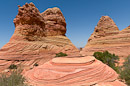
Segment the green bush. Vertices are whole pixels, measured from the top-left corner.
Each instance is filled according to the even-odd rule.
[[[11,72],[11,75],[6,76],[8,75],[5,74],[1,74],[0,77],[0,86],[29,86],[23,82],[25,82],[25,78],[19,73],[21,72],[15,71]]]
[[[38,63],[36,63],[32,66],[38,66]]]
[[[125,59],[125,63],[124,61],[120,75],[120,78],[124,80],[125,80],[126,84],[129,86],[130,86],[130,56],[129,56]]]
[[[17,69],[17,65],[13,64],[12,63],[9,67],[9,69]]]
[[[57,53],[55,57],[62,57],[67,56],[67,54],[60,52],[61,53]]]
[[[120,69],[118,66],[115,65],[118,64],[119,59],[117,55],[109,53],[108,51],[103,51],[105,52],[95,52],[93,55],[95,58],[101,61],[106,64],[112,68],[118,73],[119,73]]]

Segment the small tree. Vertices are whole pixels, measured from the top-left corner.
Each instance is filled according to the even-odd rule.
[[[61,53],[57,53],[55,57],[63,57],[67,56],[67,54],[60,52]]]
[[[109,53],[108,51],[103,51],[105,52],[95,52],[93,55],[95,58],[101,61],[106,64],[112,68],[118,73],[119,73],[119,67],[115,65],[117,64],[119,59],[117,55]]]
[[[17,69],[17,65],[13,64],[12,63],[9,67],[9,69]]]
[[[129,86],[130,86],[130,56],[129,56],[125,59],[125,63],[124,61],[120,75],[120,78],[124,80],[125,80],[126,84]]]

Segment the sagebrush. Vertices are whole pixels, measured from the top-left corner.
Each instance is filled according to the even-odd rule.
[[[0,86],[29,86],[23,82],[25,82],[25,78],[22,76],[20,72],[16,71],[12,71],[10,75],[5,74],[1,74],[0,77]]]

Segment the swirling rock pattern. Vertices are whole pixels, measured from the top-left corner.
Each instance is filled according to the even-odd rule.
[[[38,9],[37,9],[33,3],[26,3],[26,4],[21,7],[22,6],[17,6],[19,7],[18,12],[18,14],[14,20],[15,27],[15,31],[9,42],[0,49],[0,60],[4,60],[1,62],[10,61],[13,63],[17,63],[27,65],[32,65],[35,63],[42,64],[52,58],[55,57],[55,54],[61,52],[67,53],[68,55],[72,55],[76,53],[76,51],[78,55],[79,51],[78,50],[65,35],[66,31],[66,23],[62,13],[59,8],[50,8],[41,14]],[[50,22],[56,22],[54,23],[48,23]],[[52,27],[49,26],[53,25],[52,26]],[[3,67],[2,65],[1,67]]]
[[[55,58],[48,62],[47,62],[43,65],[36,67],[35,68],[31,70],[26,72],[24,76],[25,76],[29,83],[35,86],[119,86],[126,86],[126,85],[122,83],[117,80],[117,76],[118,76],[115,71],[106,65],[101,62],[97,60],[93,57],[92,56],[88,56],[86,57],[63,57]]]

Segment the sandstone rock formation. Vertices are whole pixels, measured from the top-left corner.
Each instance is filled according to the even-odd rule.
[[[130,24],[129,26],[121,31],[119,32],[122,33],[130,33]]]
[[[47,34],[45,35],[50,36],[65,35],[66,31],[66,24],[65,19],[62,13],[59,8],[55,7],[54,8],[50,8],[45,11],[42,13],[41,14],[45,20],[45,26],[46,32]]]
[[[62,13],[59,8],[50,8],[41,14],[38,9],[37,9],[33,3],[27,3],[21,7],[19,6],[18,14],[14,20],[15,27],[15,31],[9,42],[0,49],[0,60],[2,60],[2,63],[0,63],[0,66],[7,65],[5,64],[9,61],[15,63],[19,63],[19,65],[22,61],[22,64],[32,65],[37,62],[41,63],[42,64],[52,58],[55,57],[55,54],[61,52],[67,53],[69,55],[73,55],[73,53],[79,52],[78,50],[65,35],[66,31],[66,24],[65,19]]]
[[[27,71],[24,75],[30,84],[36,86],[126,86],[126,85],[122,83],[117,80],[117,76],[118,76],[115,71],[106,65],[101,62],[97,60],[93,57],[92,56],[89,56],[85,57],[63,57],[55,58],[50,61],[45,63],[45,64],[34,68],[34,69]]]
[[[39,11],[35,6],[33,3],[27,4],[27,2],[24,6],[23,4],[23,7],[17,6],[19,7],[18,14],[14,20],[14,22],[16,29],[15,27],[15,32],[11,39],[12,40],[16,40],[18,41],[23,39],[29,41],[35,41],[39,39],[40,38],[45,36],[45,26],[44,19],[41,15]]]
[[[102,16],[99,21],[96,27],[95,28],[94,32],[93,33],[89,39],[88,42],[94,39],[108,36],[117,34],[119,31],[118,27],[116,25],[112,19],[108,16]]]
[[[118,28],[110,17],[106,16],[102,16],[97,25],[95,28],[94,32],[93,33],[90,37],[87,44],[83,50],[81,52],[82,55],[93,55],[93,53],[98,51],[102,52],[107,50],[108,51],[111,53],[113,53],[117,55],[122,59],[125,57],[128,57],[126,56],[130,55],[130,51],[129,53],[130,49],[130,26],[127,28],[121,31],[118,30]]]

